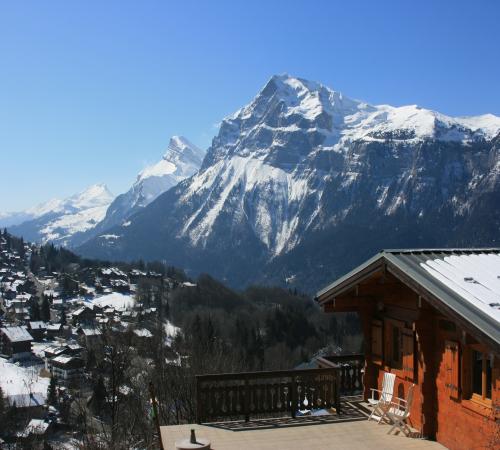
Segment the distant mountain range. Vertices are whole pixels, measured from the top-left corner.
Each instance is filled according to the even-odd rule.
[[[104,218],[106,211],[114,197],[104,184],[97,184],[89,187],[82,192],[62,200],[54,199],[23,212],[10,214],[0,218],[0,226],[8,227],[11,232],[33,242],[52,242],[59,245],[67,246],[74,235],[91,229]]]
[[[33,242],[45,243],[52,242],[58,245],[73,247],[117,224],[126,225],[126,219],[133,214],[146,206],[159,195],[197,171],[201,165],[205,153],[183,137],[175,136],[171,138],[166,152],[159,162],[142,170],[129,191],[115,198],[104,184],[93,185],[82,192],[63,200],[54,199],[22,212],[0,213],[0,227],[8,227],[11,232]]]
[[[192,273],[207,272],[236,286],[257,282],[279,283],[312,291],[383,247],[482,246],[498,245],[500,224],[500,118],[492,115],[454,118],[416,106],[371,105],[347,97],[318,83],[284,75],[273,77],[250,103],[223,121],[198,171],[123,220],[122,216],[103,232],[85,241],[77,250],[84,255],[112,259],[160,259],[184,268]]]
[[[65,200],[55,200],[23,212],[0,215],[0,226],[8,226],[11,232],[33,241],[54,243],[71,247],[86,256],[110,259],[158,259],[186,269],[191,275],[206,271],[238,288],[253,282],[287,285],[311,291],[336,277],[382,248],[399,247],[499,246],[500,235],[500,118],[489,114],[472,117],[451,117],[413,105],[400,107],[373,105],[351,99],[321,84],[285,75],[273,76],[250,103],[222,121],[219,132],[206,154],[183,137],[173,137],[163,158],[156,164],[141,171],[130,190],[114,199],[104,185],[97,185]]]

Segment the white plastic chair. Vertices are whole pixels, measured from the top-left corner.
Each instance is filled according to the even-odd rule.
[[[379,424],[386,415],[386,411],[389,409],[393,395],[395,380],[395,374],[386,372],[383,377],[382,388],[381,390],[371,388],[372,394],[371,398],[368,399],[369,404],[373,406],[373,410],[368,419],[369,420],[373,418],[377,420]],[[378,394],[378,399],[375,398],[376,391]]]
[[[413,394],[415,383],[409,387],[407,396],[406,400],[397,397],[391,402],[391,406],[386,412],[386,416],[392,424],[392,426],[388,433],[389,434],[397,428],[407,436],[411,435],[411,430],[406,422],[410,416],[410,412],[413,400]]]

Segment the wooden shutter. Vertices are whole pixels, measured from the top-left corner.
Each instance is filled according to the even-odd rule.
[[[408,380],[413,381],[414,379],[414,334],[412,329],[407,328],[403,328],[402,333],[402,367],[404,375]]]
[[[372,360],[377,363],[381,363],[383,358],[383,330],[382,321],[374,319],[372,320],[371,333],[371,344]]]
[[[459,397],[459,343],[451,341],[445,341],[445,349],[444,362],[446,374],[445,377],[445,386],[448,393],[451,398],[458,399]]]

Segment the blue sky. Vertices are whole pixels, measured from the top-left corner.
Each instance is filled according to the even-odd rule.
[[[250,101],[271,75],[284,72],[321,82],[349,96],[374,103],[417,104],[452,115],[470,115],[490,112],[500,116],[500,36],[498,32],[500,4],[497,0],[457,1],[272,1],[108,1],[0,2],[0,211],[19,210],[48,199],[70,195],[94,183],[105,182],[116,195],[128,189],[140,169],[160,159],[172,134],[183,134],[201,147],[207,147],[216,131],[216,123]]]

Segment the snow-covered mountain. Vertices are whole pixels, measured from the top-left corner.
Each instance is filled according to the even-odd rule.
[[[294,281],[304,288],[320,285],[382,247],[408,246],[492,245],[499,240],[500,169],[499,142],[500,118],[492,115],[454,118],[416,106],[371,105],[347,97],[318,83],[284,75],[272,77],[251,103],[223,121],[198,173],[162,195],[121,226],[111,228],[106,237],[93,239],[79,249],[86,255],[117,259],[126,258],[162,259],[196,272],[207,271],[236,285],[255,281]]]
[[[104,184],[95,184],[77,194],[64,199],[54,199],[18,214],[25,219],[13,226],[9,226],[9,230],[14,234],[22,236],[29,241],[45,243],[50,241],[57,244],[66,245],[75,234],[85,232],[94,227],[104,218],[106,211],[114,197]]]
[[[105,231],[115,225],[122,225],[127,226],[127,219],[132,215],[149,204],[161,194],[199,170],[205,153],[185,138],[180,136],[173,136],[163,157],[159,162],[146,168],[139,173],[135,182],[127,192],[118,196],[109,207],[105,217],[95,232]]]

